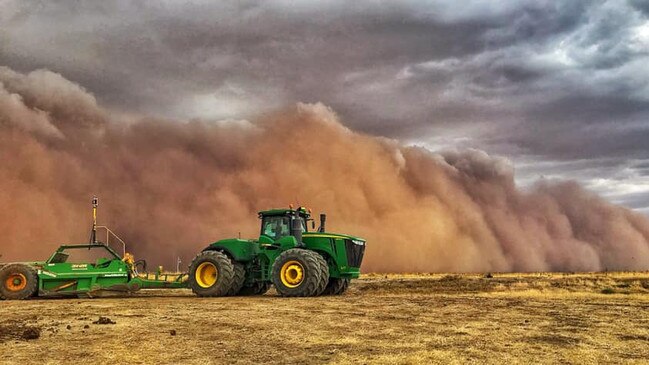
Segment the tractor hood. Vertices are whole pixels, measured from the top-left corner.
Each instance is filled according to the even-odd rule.
[[[212,244],[212,245],[221,244],[229,244],[244,243],[248,243],[255,242],[255,240],[253,239],[230,238],[229,238],[225,239],[222,239],[213,243]]]
[[[322,237],[331,238],[348,239],[365,242],[365,239],[359,237],[348,235],[335,233],[325,232],[324,233],[318,232],[305,232],[304,234],[303,232],[303,237]]]

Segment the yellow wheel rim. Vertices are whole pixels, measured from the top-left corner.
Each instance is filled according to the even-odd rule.
[[[22,274],[18,273],[14,274],[11,274],[5,281],[5,286],[9,291],[16,292],[24,289],[27,285],[27,281],[26,277]]]
[[[289,288],[294,288],[299,286],[303,282],[304,278],[304,268],[301,263],[295,260],[292,260],[285,263],[281,268],[280,277],[283,284],[284,285]]]
[[[216,267],[213,263],[209,262],[203,262],[197,267],[195,274],[195,279],[198,285],[203,288],[209,288],[215,284],[217,280],[218,276],[218,271]]]

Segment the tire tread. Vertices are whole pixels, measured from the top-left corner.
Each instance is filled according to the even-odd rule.
[[[245,282],[246,274],[245,266],[242,264],[231,260],[233,265],[233,282],[231,287],[227,294],[229,296],[233,296],[237,294],[242,288]]]

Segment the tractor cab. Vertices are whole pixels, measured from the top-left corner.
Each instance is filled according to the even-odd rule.
[[[261,226],[260,237],[270,238],[273,241],[277,241],[284,237],[293,236],[297,238],[302,236],[302,233],[308,232],[308,227],[307,222],[312,221],[309,211],[305,208],[301,207],[297,209],[276,209],[259,212],[259,217],[261,221]]]

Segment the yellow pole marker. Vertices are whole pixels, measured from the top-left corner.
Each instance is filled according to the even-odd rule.
[[[98,198],[94,195],[92,199],[93,211],[93,217],[92,238],[92,243],[97,243],[97,234],[96,236],[97,230],[97,216]]]

